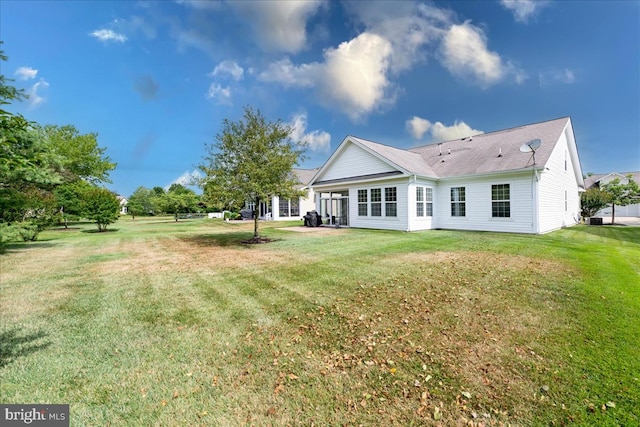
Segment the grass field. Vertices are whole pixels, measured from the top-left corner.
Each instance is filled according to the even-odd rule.
[[[240,242],[252,236],[252,225],[208,220],[122,219],[107,233],[94,233],[91,223],[42,233],[39,242],[12,245],[0,258],[0,400],[4,403],[70,403],[71,426],[152,426],[409,425],[640,426],[640,227],[575,227],[542,236],[443,231],[407,233],[350,229],[315,229],[311,232],[292,232],[294,223],[261,223],[262,234],[275,240],[268,244],[244,245]]]

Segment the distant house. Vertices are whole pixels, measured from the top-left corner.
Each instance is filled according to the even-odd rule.
[[[128,212],[127,203],[128,205],[128,200],[126,197],[119,195],[117,195],[117,198],[119,202],[120,208],[120,214],[122,215],[126,215]]]
[[[584,190],[584,182],[571,120],[566,117],[409,149],[401,149],[348,135],[308,184],[315,195],[316,208],[326,223],[353,227],[410,231],[436,229],[476,230],[541,234],[579,223],[580,214],[580,192]]]
[[[633,180],[640,185],[640,172],[633,172],[621,173],[613,172],[606,174],[596,174],[589,176],[585,179],[585,188],[599,188],[601,185],[609,183],[615,179],[618,178],[622,184],[626,184],[628,181],[627,175],[631,175]],[[615,210],[616,217],[640,217],[640,203],[623,206],[616,206]],[[597,217],[612,216],[612,207],[610,206],[598,212],[595,216]]]
[[[307,185],[312,177],[317,173],[318,169],[301,169],[295,168],[292,171],[299,181],[299,185],[295,188],[304,191],[305,196],[293,199],[287,199],[277,196],[273,196],[266,202],[260,203],[258,215],[261,220],[285,220],[302,219],[306,212],[315,209],[314,197],[313,190]],[[254,203],[247,203],[246,208],[251,210],[255,209]]]

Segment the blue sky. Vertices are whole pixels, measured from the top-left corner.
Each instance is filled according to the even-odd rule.
[[[584,173],[640,170],[640,1],[539,1],[343,2],[331,1],[241,2],[180,0],[156,2],[103,1],[0,1],[0,37],[9,60],[2,64],[2,73],[31,95],[28,100],[10,108],[41,124],[72,124],[83,133],[97,132],[99,144],[118,165],[108,187],[127,197],[139,186],[165,186],[189,176],[203,159],[205,144],[213,141],[224,119],[239,120],[246,105],[259,109],[268,120],[279,119],[294,126],[294,137],[310,142],[303,168],[320,167],[348,134],[403,148],[567,116],[572,118]]]

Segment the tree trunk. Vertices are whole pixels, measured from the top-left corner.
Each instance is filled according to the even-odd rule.
[[[258,239],[259,236],[258,231],[258,221],[260,205],[260,199],[258,198],[257,197],[254,212],[254,239]]]
[[[615,221],[615,203],[613,203],[612,206],[612,225],[614,225]]]

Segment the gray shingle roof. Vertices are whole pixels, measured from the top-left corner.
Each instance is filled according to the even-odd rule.
[[[406,150],[396,148],[355,137],[347,137],[371,150],[408,173],[426,177],[441,178],[521,170],[533,165],[532,153],[519,151],[522,145],[535,139],[541,139],[541,144],[535,153],[536,166],[545,166],[557,142],[569,121],[568,116],[558,119],[481,134],[470,137],[421,146]]]
[[[318,171],[319,170],[318,168],[314,169],[303,169],[296,168],[292,169],[292,171],[296,176],[300,182],[303,186],[307,186]]]
[[[349,139],[354,140],[385,158],[385,159],[411,174],[434,177],[436,176],[434,172],[424,160],[420,154],[377,143],[357,137],[350,136]]]
[[[468,138],[446,141],[441,143],[427,145],[410,149],[410,152],[420,154],[422,158],[433,170],[437,177],[448,177],[472,175],[495,172],[500,172],[520,170],[533,165],[533,157],[531,152],[520,152],[520,146],[535,139],[541,139],[541,145],[535,152],[535,162],[537,166],[545,166],[557,142],[569,121],[568,117],[558,119],[478,135]]]

